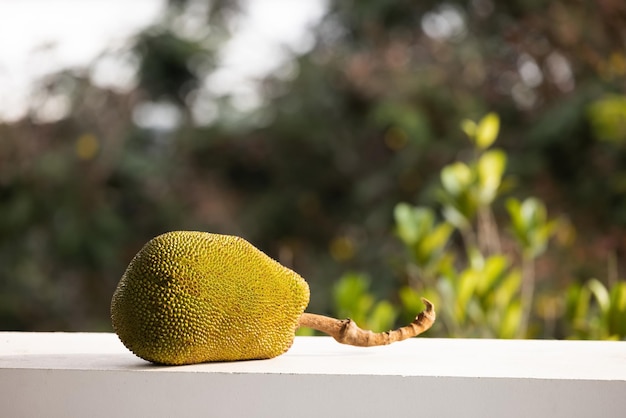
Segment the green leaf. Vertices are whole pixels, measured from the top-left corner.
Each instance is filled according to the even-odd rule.
[[[595,137],[601,140],[613,142],[617,144],[623,144],[626,140],[626,96],[620,95],[607,95],[602,98],[592,103],[588,108],[588,114],[591,124],[592,131]]]
[[[472,182],[472,177],[473,177],[471,169],[465,164],[461,162],[457,162],[443,168],[441,172],[441,179],[444,189],[453,196],[458,196],[466,190]]]
[[[422,311],[425,307],[424,303],[422,301],[422,297],[426,298],[432,302],[436,306],[440,306],[441,297],[433,288],[426,288],[419,293],[410,286],[404,286],[399,291],[399,297],[404,310],[408,313],[410,318],[407,318],[412,321],[418,313]]]
[[[413,245],[420,241],[432,230],[435,218],[434,212],[430,208],[418,207],[414,207],[405,203],[400,203],[395,207],[394,216],[397,226],[397,234],[406,244]]]
[[[610,292],[611,307],[609,313],[609,333],[612,335],[616,335],[623,339],[626,335],[626,282],[620,282],[613,286]]]
[[[515,296],[519,294],[521,286],[521,279],[522,281],[521,272],[517,269],[513,269],[502,281],[500,285],[495,292],[495,303],[499,308],[503,308],[511,304],[515,297]]]
[[[521,304],[518,300],[517,302],[513,303],[507,307],[503,318],[501,324],[498,334],[498,338],[509,339],[519,337],[518,333],[519,331],[519,327],[522,321],[522,313]]]
[[[489,291],[490,293],[503,278],[509,265],[509,261],[506,256],[500,255],[496,255],[488,258],[485,263],[482,273],[481,278],[478,283],[476,291],[480,296],[486,296]]]
[[[499,150],[492,150],[483,154],[479,159],[477,165],[480,186],[479,195],[479,199],[481,203],[486,205],[491,203],[495,198],[502,182],[503,175],[506,167],[507,158],[505,153]]]
[[[492,112],[483,117],[479,123],[476,129],[475,141],[477,146],[481,149],[486,149],[493,144],[498,135],[500,126],[500,122],[499,118],[497,114]]]
[[[541,201],[536,198],[532,197],[525,199],[521,206],[521,210],[520,210],[523,221],[525,225],[526,229],[530,230],[538,227],[544,224],[547,220],[547,214],[545,206]]]
[[[583,322],[587,319],[589,312],[591,297],[591,291],[586,287],[581,287],[578,296],[574,312],[574,320],[577,321]]]
[[[602,314],[604,318],[608,318],[611,303],[609,291],[607,289],[600,281],[594,278],[589,281],[586,285],[589,289],[596,300]]]
[[[419,226],[414,213],[413,208],[411,205],[404,203],[399,203],[394,210],[394,216],[396,224],[396,230],[398,235],[403,242],[409,245],[416,243],[418,241],[420,233]]]
[[[528,236],[526,229],[526,225],[522,216],[521,208],[521,204],[519,200],[514,198],[509,198],[506,202],[506,208],[509,214],[511,221],[511,231],[523,250],[529,247]]]
[[[470,223],[468,218],[463,215],[458,209],[451,205],[447,205],[442,208],[442,213],[445,219],[451,224],[457,228],[462,230],[466,229],[470,227]]]
[[[474,246],[469,246],[466,250],[470,268],[475,270],[480,271],[484,268],[485,262],[484,256],[479,249]]]
[[[473,140],[475,137],[477,129],[477,124],[473,121],[468,119],[464,119],[461,123],[461,128],[466,135]]]
[[[419,207],[415,207],[402,203],[397,205],[394,211],[394,215],[397,225],[396,232],[402,241],[411,249],[417,265],[421,267],[428,267],[428,265],[439,258],[442,251],[453,231],[453,227],[449,224],[443,223],[436,225],[434,211],[428,208]]]
[[[576,313],[576,309],[578,298],[580,292],[581,286],[577,283],[571,283],[566,287],[565,294],[565,299],[566,317],[570,320],[574,318]]]
[[[468,319],[474,326],[478,325],[478,327],[483,327],[486,321],[486,317],[485,312],[482,308],[479,302],[474,298],[470,298],[466,306],[466,315]]]
[[[458,323],[460,322],[456,315],[457,311],[455,301],[457,300],[455,290],[455,288],[452,283],[452,279],[448,277],[443,277],[437,281],[436,286],[438,293],[440,296],[441,301],[439,305],[439,311],[443,314],[439,316],[450,318],[453,319],[453,322]]]
[[[514,198],[509,198],[506,202],[506,207],[509,213],[511,220],[512,225],[515,229],[522,228],[521,210],[521,205],[518,199]]]
[[[424,237],[422,244],[420,247],[421,250],[431,258],[435,254],[439,253],[443,250],[449,239],[454,229],[450,224],[445,223],[441,223],[434,228],[429,234]]]
[[[518,241],[526,255],[534,258],[544,252],[547,246],[548,241],[556,229],[557,221],[548,221],[547,212],[545,206],[539,199],[533,198],[527,198],[521,203],[515,199],[508,199],[506,205],[511,218],[511,227],[515,237]]]
[[[416,314],[421,311],[422,307],[421,297],[414,289],[408,286],[404,286],[398,292],[401,304],[402,304],[404,311],[408,312],[412,320],[415,315]]]
[[[369,279],[363,275],[356,273],[346,273],[336,282],[333,288],[333,296],[338,317],[350,317],[357,322],[364,322],[369,311],[374,303],[373,297],[368,293],[369,285]]]
[[[456,316],[461,322],[464,321],[468,311],[469,303],[474,294],[478,282],[480,277],[478,272],[472,269],[468,269],[462,272],[456,284],[456,294],[457,298],[456,305]]]
[[[367,321],[367,327],[374,332],[380,332],[387,331],[393,328],[397,313],[395,309],[391,303],[387,301],[381,301],[376,304]]]

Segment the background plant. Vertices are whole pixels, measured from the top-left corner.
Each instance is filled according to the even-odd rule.
[[[583,339],[608,339],[621,340],[626,338],[626,284],[622,281],[614,283],[608,287],[596,279],[592,279],[582,285],[573,284],[568,287],[566,295],[566,304],[567,334],[570,338]]]
[[[429,298],[439,307],[439,322],[431,333],[442,336],[509,338],[523,338],[546,334],[540,315],[535,315],[535,260],[546,251],[550,238],[559,230],[572,228],[563,220],[549,220],[544,203],[535,198],[518,199],[508,198],[505,205],[509,216],[509,241],[516,244],[515,248],[503,252],[501,242],[507,239],[495,223],[493,213],[505,184],[506,154],[499,150],[488,150],[498,136],[499,120],[496,114],[488,114],[477,124],[465,120],[462,126],[475,148],[469,163],[457,161],[444,167],[441,172],[441,187],[434,191],[439,197],[443,219],[438,221],[434,209],[401,203],[395,207],[396,233],[406,247],[410,260],[405,272],[409,284],[399,290],[399,298],[404,309],[404,322],[421,309],[420,295]],[[569,327],[567,336],[578,338],[623,338],[626,301],[624,282],[619,282],[609,290],[598,280],[594,279],[583,285],[570,284],[566,290],[566,308],[560,319]],[[356,311],[363,322],[376,320],[380,313],[368,310],[372,303],[370,295],[364,294],[361,289],[348,292],[354,299],[343,312],[347,316]],[[339,286],[347,289],[356,277],[350,276],[339,281]],[[461,238],[461,242],[453,243],[455,233]],[[368,309],[358,308],[363,303]]]
[[[111,294],[125,266],[148,238],[170,229],[193,229],[241,235],[308,279],[312,290],[312,311],[334,311],[334,282],[347,271],[366,272],[369,293],[375,302],[388,299],[395,307],[414,301],[406,289],[435,293],[452,286],[451,299],[474,309],[449,312],[438,331],[482,335],[475,319],[486,312],[496,312],[484,334],[497,335],[508,320],[492,297],[505,281],[512,290],[500,298],[520,305],[521,317],[529,316],[527,332],[514,327],[502,334],[565,338],[580,332],[572,329],[563,295],[597,276],[608,289],[618,285],[624,266],[626,214],[626,151],[623,124],[626,68],[623,2],[517,1],[329,1],[326,16],[313,31],[314,47],[258,83],[259,107],[240,108],[235,96],[206,88],[219,68],[218,57],[240,8],[237,1],[171,0],[162,19],[104,56],[125,61],[137,80],[124,91],[95,84],[91,68],[72,68],[41,80],[26,118],[0,124],[0,328],[23,330],[110,330],[109,307]],[[516,238],[503,195],[508,189],[523,208],[527,196],[535,196],[549,214],[566,214],[580,239],[571,240],[560,222],[551,233],[557,243],[523,263],[523,236]],[[178,114],[178,123],[166,129],[144,126],[135,116],[156,105]],[[496,124],[463,122],[464,118],[478,119],[490,109],[501,116],[497,146],[486,144]],[[393,236],[402,223],[393,214],[426,223],[406,234],[409,244]],[[67,104],[67,112],[54,120],[42,120],[41,110],[59,101]],[[470,279],[487,268],[495,271],[495,289]],[[522,283],[533,283],[533,309],[523,310]],[[427,211],[395,210],[398,202],[408,202]],[[584,317],[591,320],[599,305],[594,296]],[[185,23],[211,28],[189,34]],[[415,255],[410,263],[400,255],[411,248]],[[505,166],[508,177],[498,176]]]
[[[525,314],[533,300],[524,298],[524,276],[514,264],[513,254],[503,254],[499,229],[495,223],[493,207],[506,182],[504,176],[507,157],[503,151],[490,148],[499,134],[499,117],[491,112],[477,123],[467,120],[463,121],[462,126],[473,147],[470,160],[453,162],[441,170],[441,186],[434,191],[441,205],[442,221],[435,221],[435,212],[431,209],[403,204],[396,206],[395,215],[398,236],[408,248],[411,257],[408,269],[414,272],[408,286],[399,294],[405,308],[414,309],[420,292],[433,298],[440,311],[440,335],[461,336],[481,336],[507,338],[520,337],[526,334],[528,318]],[[529,233],[530,225],[520,225],[520,233]],[[461,242],[450,242],[455,233],[461,238]],[[519,216],[519,208],[513,208],[512,212]],[[532,281],[535,277],[527,276],[526,280]],[[525,285],[532,290],[532,282]],[[511,200],[511,208],[517,201]]]

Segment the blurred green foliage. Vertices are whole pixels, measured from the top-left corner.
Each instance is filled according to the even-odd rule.
[[[537,255],[529,250],[527,263],[517,268],[513,256],[502,251],[500,231],[494,220],[492,207],[502,190],[507,157],[504,151],[489,149],[496,139],[499,131],[499,117],[491,112],[477,123],[465,119],[461,124],[474,148],[470,162],[452,162],[441,170],[441,185],[437,192],[444,220],[437,222],[435,213],[431,208],[415,207],[402,203],[396,206],[397,234],[409,250],[410,262],[406,272],[412,279],[399,295],[407,312],[415,310],[419,292],[439,306],[439,321],[433,332],[443,336],[508,338],[525,337],[528,322],[526,312],[532,300],[532,284],[534,277],[524,277],[525,269]],[[522,204],[511,198],[509,205],[512,219],[528,220],[527,211],[520,210],[521,205],[525,208],[534,201],[529,199]],[[514,231],[525,238],[547,222],[544,218],[532,224],[512,223],[520,228]],[[454,245],[450,239],[456,231],[462,238],[463,245]],[[535,249],[540,243],[545,249],[545,241],[538,243],[535,239],[525,247]]]
[[[404,321],[411,321],[413,315],[421,310],[420,296],[426,297],[438,306],[438,321],[430,333],[438,336],[504,338],[523,338],[549,335],[547,328],[553,328],[553,321],[560,320],[569,338],[626,339],[626,282],[618,282],[609,290],[596,278],[583,285],[569,283],[565,291],[566,308],[559,313],[555,312],[555,300],[544,295],[535,298],[535,260],[547,250],[549,241],[559,228],[568,230],[572,226],[561,220],[549,220],[544,203],[536,198],[528,198],[521,202],[515,198],[505,200],[510,224],[508,229],[517,246],[517,251],[502,251],[501,241],[506,239],[494,221],[491,212],[501,191],[507,158],[503,151],[487,151],[498,135],[499,118],[493,113],[486,116],[478,123],[463,121],[462,126],[474,145],[475,151],[470,163],[454,162],[441,170],[441,186],[437,194],[441,196],[443,220],[439,221],[431,208],[400,203],[395,207],[396,233],[408,250],[409,262],[405,268],[410,284],[398,290],[398,295],[404,310]],[[357,275],[348,275],[337,283],[338,296],[335,301],[340,316],[356,315],[363,323],[378,323],[394,317],[386,310],[372,310],[373,297],[366,292],[367,282]],[[456,231],[463,239],[463,245],[454,245],[450,240]],[[495,163],[484,164],[488,159],[497,159]],[[538,306],[536,299],[543,301],[543,306]],[[545,316],[551,316],[551,321],[545,321]]]
[[[626,96],[618,95],[608,95],[610,96],[600,98],[589,105],[588,114],[591,123],[591,127],[596,137],[601,140],[610,141],[620,144],[626,141]]]
[[[358,324],[363,324],[362,326],[375,332],[380,332],[389,330],[394,325],[397,314],[396,310],[390,302],[385,300],[379,301],[375,301],[375,296],[369,291],[370,281],[367,277],[361,274],[351,273],[347,273],[341,277],[333,287],[333,297],[336,317],[343,318],[350,318]]]
[[[596,279],[592,279],[582,285],[574,284],[569,286],[566,295],[566,314],[570,333],[568,337],[579,339],[626,339],[626,282],[617,282],[607,288],[604,284]]]
[[[241,106],[241,97],[208,89],[219,67],[220,50],[229,37],[240,7],[237,1],[172,0],[162,19],[111,54],[134,64],[136,82],[124,90],[94,84],[88,71],[70,69],[42,80],[27,117],[0,125],[0,328],[22,330],[110,330],[108,315],[111,294],[128,261],[149,238],[171,229],[194,229],[241,235],[308,279],[312,290],[311,311],[350,313],[376,329],[421,310],[420,295],[433,298],[443,315],[432,335],[610,338],[624,334],[604,319],[622,311],[619,291],[626,247],[626,153],[624,131],[626,13],[621,2],[517,1],[329,1],[326,15],[314,30],[315,44],[309,52],[293,56],[288,68],[269,75],[258,83],[258,106]],[[45,120],[40,114],[61,98],[69,104],[69,112],[58,120]],[[587,284],[590,277],[601,277],[613,309],[600,301]],[[189,19],[208,30],[183,31]],[[570,300],[589,307],[573,311]],[[555,224],[547,214],[560,214]],[[546,245],[550,236],[560,245]]]

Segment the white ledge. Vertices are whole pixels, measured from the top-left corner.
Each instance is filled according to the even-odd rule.
[[[173,367],[154,366],[136,357],[126,350],[113,333],[24,333],[0,332],[0,387],[2,416],[11,417],[182,417],[191,416],[236,417],[386,417],[411,416],[452,417],[584,417],[622,417],[626,408],[626,342],[518,340],[484,340],[416,338],[384,347],[360,348],[340,345],[328,337],[298,337],[287,354],[268,360],[204,364]]]

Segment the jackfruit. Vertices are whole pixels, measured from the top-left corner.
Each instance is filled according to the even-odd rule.
[[[411,324],[393,331],[378,333],[362,330],[351,320],[341,320],[304,312],[309,302],[309,286],[302,277],[269,257],[242,238],[194,231],[175,231],[158,236],[147,243],[132,260],[121,278],[111,300],[111,315],[113,328],[124,345],[139,357],[158,364],[177,365],[216,361],[228,361],[273,358],[287,351],[293,343],[296,329],[301,326],[310,327],[328,334],[341,343],[362,346],[383,345],[415,336],[429,329],[435,320],[434,306],[424,298],[426,310],[420,313]]]
[[[242,238],[201,232],[177,231],[161,235],[148,242],[133,259],[122,277],[114,294],[111,305],[112,324],[120,339],[127,348],[143,359],[156,363],[176,365],[205,362],[271,358],[280,355],[292,345],[299,318],[308,304],[309,288],[304,279],[264,254]]]

